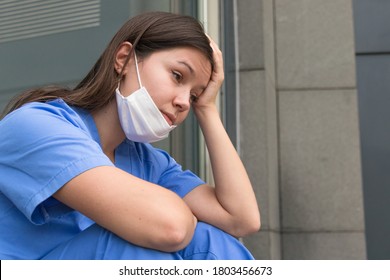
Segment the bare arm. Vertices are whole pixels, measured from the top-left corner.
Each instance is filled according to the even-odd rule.
[[[156,185],[140,179],[114,167],[102,166],[87,171],[74,178],[54,194],[55,198],[92,219],[98,224],[128,241],[136,245],[168,252],[176,251],[186,246],[192,238],[196,224],[196,220],[189,208],[180,197],[168,190]]]
[[[224,78],[223,69],[222,54],[214,42],[211,42],[214,52],[215,68],[206,90],[193,105],[194,110],[205,138],[206,144],[209,152],[215,183],[215,188],[205,185],[197,188],[191,192],[184,198],[198,219],[207,222],[216,226],[235,236],[244,236],[257,231],[260,227],[260,216],[257,203],[250,180],[242,163],[222,124],[216,105],[216,97],[220,87]]]

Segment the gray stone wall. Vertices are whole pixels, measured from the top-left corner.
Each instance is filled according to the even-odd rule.
[[[366,259],[363,200],[361,173],[359,133],[355,71],[355,59],[352,4],[350,0],[325,1],[313,0],[246,0],[237,2],[240,73],[241,140],[240,144],[241,154],[256,189],[262,215],[262,231],[244,240],[257,259]]]

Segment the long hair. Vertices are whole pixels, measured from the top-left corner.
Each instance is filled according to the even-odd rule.
[[[12,99],[8,104],[2,114],[1,118],[20,107],[29,102],[44,102],[59,98],[63,99],[67,104],[83,108],[90,111],[95,111],[100,109],[106,105],[115,98],[115,90],[119,81],[122,77],[122,73],[118,74],[114,67],[116,54],[121,44],[126,41],[131,43],[133,47],[126,60],[126,65],[135,49],[138,57],[144,58],[155,51],[177,47],[193,47],[200,51],[210,62],[213,69],[214,65],[212,51],[209,40],[205,34],[202,26],[197,20],[192,17],[164,12],[149,12],[133,17],[124,24],[114,36],[100,57],[92,68],[80,83],[73,89],[57,86],[48,86],[26,91]]]

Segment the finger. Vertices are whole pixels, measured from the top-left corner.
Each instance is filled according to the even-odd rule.
[[[219,47],[216,43],[211,37],[210,35],[206,34],[210,42],[210,47],[211,47],[213,51],[213,55],[214,65],[213,74],[211,78],[212,81],[217,82],[217,84],[221,84],[223,82],[224,78],[224,74],[223,57],[222,52]]]
[[[210,45],[213,50],[214,53],[218,53],[221,52],[218,45],[217,44],[207,33],[206,35],[208,38],[210,42]]]
[[[216,66],[217,66],[215,70],[221,69],[221,66],[223,69],[223,65],[222,52],[219,47],[213,39],[207,34],[205,35],[209,38],[210,44],[211,49],[212,47],[214,60],[216,64]]]

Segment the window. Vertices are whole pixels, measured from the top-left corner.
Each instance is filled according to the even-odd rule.
[[[1,1],[0,6],[0,58],[2,65],[0,72],[2,79],[0,86],[0,111],[12,97],[25,89],[52,84],[74,87],[93,65],[113,35],[128,18],[142,12],[156,10],[173,12],[190,15],[199,18],[208,33],[217,41],[220,37],[224,37],[229,46],[232,39],[226,36],[232,30],[228,30],[220,36],[220,11],[230,11],[232,1],[221,1],[223,6],[219,6],[220,1],[208,0],[120,0],[116,1],[102,0],[93,0],[51,1],[38,0],[34,1]],[[154,145],[168,151],[186,169],[190,169],[206,180],[212,180],[211,171],[208,161],[207,153],[196,118],[191,112],[185,123],[175,130],[168,139],[159,142]],[[235,81],[229,69],[227,73],[227,85],[223,90],[220,101],[228,110],[228,114],[223,115],[228,124],[227,127],[234,140],[234,118],[230,118],[234,110],[234,99],[225,100],[225,95],[230,93],[230,88],[235,87]],[[224,60],[229,68],[235,58]],[[224,52],[231,54],[233,49],[224,48]]]

